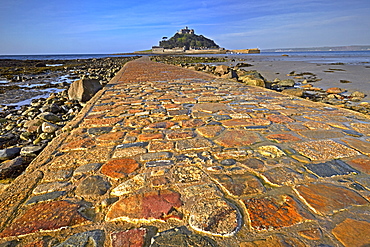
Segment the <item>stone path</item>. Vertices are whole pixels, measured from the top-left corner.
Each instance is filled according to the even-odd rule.
[[[208,75],[150,61],[144,58],[128,63],[114,79],[90,101],[77,118],[64,128],[64,133],[57,137],[13,184],[0,194],[0,246],[249,246],[366,246],[370,244],[370,119],[361,114],[316,103],[224,79],[217,79]]]

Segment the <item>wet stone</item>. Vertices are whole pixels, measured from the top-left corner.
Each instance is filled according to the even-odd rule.
[[[104,195],[110,187],[110,184],[101,177],[99,176],[90,176],[82,181],[77,187],[75,192],[77,195],[84,196],[95,196]]]
[[[343,139],[342,141],[347,144],[351,147],[357,150],[366,155],[370,155],[370,142],[367,142],[363,141],[353,138],[346,138],[348,139]]]
[[[239,211],[236,206],[220,198],[215,199],[207,200],[206,199],[198,201],[192,206],[190,210],[191,214],[189,221],[190,226],[195,230],[217,236],[232,236],[240,229],[242,220],[241,215]]]
[[[297,132],[302,136],[311,139],[317,140],[318,139],[327,139],[340,138],[344,137],[343,133],[339,131],[331,131],[319,130],[315,130],[313,131],[309,131]]]
[[[349,165],[360,171],[366,173],[370,175],[370,158],[356,158],[348,161],[347,163],[351,164]]]
[[[52,192],[33,197],[26,202],[26,205],[28,205],[42,202],[49,201],[53,200],[66,194],[66,192],[64,191],[54,191],[56,192]]]
[[[268,120],[264,119],[248,118],[243,118],[245,119],[233,119],[222,121],[223,126],[227,127],[228,128],[247,127],[255,127],[259,128],[261,126],[265,126],[265,127],[271,124],[272,123]]]
[[[157,161],[150,161],[145,164],[145,167],[149,168],[152,167],[163,167],[175,165],[173,164],[175,163],[171,160],[159,160]]]
[[[182,218],[176,214],[176,208],[179,208],[182,204],[179,193],[169,190],[160,190],[158,191],[153,191],[134,195],[122,198],[113,205],[108,212],[106,216],[106,221],[136,221],[141,219],[150,220],[165,220],[171,218]]]
[[[65,190],[71,183],[67,182],[49,182],[51,183],[46,183],[38,185],[33,191],[34,194],[42,194],[50,192],[59,191]]]
[[[261,170],[265,168],[265,165],[263,161],[259,159],[253,158],[249,158],[251,159],[247,159],[243,161],[240,162],[243,164],[247,167],[255,170]]]
[[[306,122],[302,124],[311,130],[330,130],[333,128],[328,125],[324,123],[311,121],[310,122]]]
[[[198,133],[203,136],[208,138],[212,138],[215,137],[220,134],[223,129],[223,127],[216,125],[212,125],[214,126],[205,126],[197,128],[197,133]]]
[[[134,147],[146,147],[148,144],[148,142],[137,142],[133,143],[130,143],[118,145],[116,148],[119,149],[124,149]]]
[[[225,147],[230,147],[247,146],[261,141],[261,140],[258,134],[253,132],[240,129],[240,130],[234,129],[236,130],[226,130],[221,133],[214,141],[218,144]]]
[[[181,122],[181,126],[184,128],[194,128],[199,127],[205,124],[205,122],[203,120],[199,119],[192,119],[190,120],[185,120]]]
[[[76,204],[70,203],[66,201],[57,201],[53,202],[49,202],[38,204],[27,209],[27,210],[24,214],[17,218],[6,228],[0,234],[0,238],[5,237],[14,236],[25,235],[39,231],[56,230],[61,228],[73,226],[78,225],[86,221],[78,212],[80,206]]]
[[[168,110],[167,112],[168,116],[173,117],[184,115],[186,115],[190,112],[189,111],[188,109],[185,109],[181,110]]]
[[[354,169],[341,160],[332,160],[334,161],[329,161],[324,163],[312,164],[306,164],[305,166],[306,168],[320,177],[329,177],[341,175],[356,174],[360,173]]]
[[[370,124],[362,123],[351,123],[351,125],[355,130],[368,136],[370,136]]]
[[[314,229],[303,230],[298,232],[299,235],[307,239],[312,240],[320,240],[322,237],[322,231],[318,228],[312,228]]]
[[[265,137],[271,140],[276,141],[278,143],[294,142],[302,140],[300,138],[295,136],[291,134],[272,134]]]
[[[308,246],[299,240],[300,239],[287,237],[280,235],[271,235],[273,236],[264,237],[260,237],[262,238],[254,241],[247,242],[243,242],[238,246],[243,247],[294,247],[304,247]],[[316,247],[332,247],[334,246],[323,245],[319,245]]]
[[[169,129],[174,126],[175,126],[175,123],[173,122],[168,121],[166,122],[159,122],[148,125],[146,128],[153,129]]]
[[[228,120],[232,119],[230,116],[226,115],[219,115],[215,114],[214,116],[213,114],[213,119],[216,121]]]
[[[224,175],[226,174],[216,174],[212,176],[212,177],[218,181],[230,194],[234,196],[238,196],[256,194],[262,193],[266,190],[262,184],[255,176],[248,174]]]
[[[79,233],[73,235],[63,242],[59,244],[54,246],[55,247],[76,247],[87,246],[102,247],[104,246],[105,236],[104,231],[100,230],[92,230],[94,231],[90,231]]]
[[[96,136],[108,133],[114,128],[110,127],[97,127],[95,128],[89,128],[87,131],[88,134],[91,135]]]
[[[287,167],[277,167],[269,170],[263,173],[263,174],[269,182],[275,185],[292,185],[296,184],[300,182],[304,179],[303,175]]]
[[[82,175],[88,173],[93,173],[99,170],[102,165],[103,164],[97,163],[91,163],[89,164],[83,165],[79,167],[74,171],[73,175],[76,176]]]
[[[337,159],[354,156],[361,154],[355,150],[334,141],[330,140],[321,140],[319,141],[313,141],[298,143],[291,147],[296,150],[302,155],[307,157],[312,160],[328,160]]]
[[[202,104],[195,104],[192,110],[195,111],[202,111],[208,113],[215,113],[221,111],[225,111],[229,110],[229,108],[226,104],[218,103],[204,103]]]
[[[344,246],[349,247],[357,247],[355,246],[362,247],[369,246],[370,244],[370,223],[366,221],[355,220],[353,219],[348,218],[342,222],[335,227],[332,231],[334,235]]]
[[[224,159],[226,160],[222,160],[221,163],[220,161],[221,165],[226,166],[231,166],[236,164],[236,160],[232,159]]]
[[[295,187],[298,193],[307,203],[314,212],[321,215],[330,215],[336,212],[350,207],[353,205],[362,205],[368,203],[364,198],[355,192],[346,188],[330,184],[318,183],[317,184],[299,185]]]
[[[111,178],[117,179],[126,177],[129,174],[137,170],[140,166],[138,162],[136,160],[128,158],[123,158],[125,159],[115,159],[111,160],[104,164],[101,168],[101,172],[105,175]]]
[[[158,152],[154,153],[149,153],[141,155],[140,158],[143,161],[155,160],[168,159],[172,157],[172,153],[168,152]]]
[[[113,233],[110,236],[112,244],[112,247],[140,247],[144,246],[145,241],[145,237],[147,233],[147,230],[143,228],[135,228],[130,230]]]
[[[193,246],[210,247],[216,247],[218,246],[215,241],[205,236],[195,234],[190,231],[184,226],[177,228],[168,230],[160,233],[153,238],[151,246],[154,247],[170,246],[173,247]]]
[[[342,130],[343,133],[349,136],[357,137],[361,137],[364,135],[358,132],[353,130]]]
[[[308,220],[308,215],[301,208],[295,200],[291,196],[283,195],[279,203],[276,199],[267,197],[265,198],[254,198],[248,199],[243,201],[248,211],[250,218],[252,228],[256,230],[267,230],[278,229],[298,224]]]
[[[362,184],[357,183],[353,183],[349,185],[350,187],[358,191],[366,191],[366,188],[361,185]]]

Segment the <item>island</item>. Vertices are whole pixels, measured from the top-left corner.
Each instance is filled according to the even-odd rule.
[[[136,53],[164,54],[215,54],[238,53],[260,53],[260,50],[258,48],[237,50],[228,50],[219,46],[213,40],[206,37],[202,35],[197,35],[194,30],[187,27],[185,27],[174,34],[172,38],[163,37],[158,46],[152,46],[152,49],[147,51],[135,52]]]

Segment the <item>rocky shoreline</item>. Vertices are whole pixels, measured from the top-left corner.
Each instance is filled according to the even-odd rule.
[[[3,85],[0,89],[0,101],[2,105],[2,111],[0,111],[0,182],[4,187],[23,172],[31,162],[61,130],[69,121],[73,119],[82,108],[84,103],[70,97],[67,91],[71,84],[65,81],[54,85],[51,81],[61,77],[71,81],[91,79],[103,86],[112,79],[125,63],[135,58],[132,57],[119,57],[115,58],[43,61],[37,60],[0,60],[0,75],[8,80],[7,85]],[[31,100],[29,105],[4,105],[4,103],[13,103],[16,94],[18,101],[37,96],[46,94],[43,90],[48,88],[57,88],[59,92],[51,93],[49,97],[45,98],[43,97]],[[43,67],[39,67],[48,64],[57,64],[57,66]],[[25,84],[29,87],[20,87]]]
[[[281,80],[277,78],[271,81],[264,78],[259,71],[248,68],[253,66],[253,64],[247,63],[245,59],[222,58],[231,66],[218,63],[216,57],[212,65],[190,57],[170,56],[157,56],[152,58],[155,61],[175,65],[194,70],[209,73],[223,78],[232,79],[249,85],[258,86],[285,93],[291,95],[311,100],[315,102],[319,102],[337,106],[360,112],[364,114],[370,114],[370,103],[366,102],[362,102],[366,95],[360,89],[350,92],[341,87],[332,87],[325,89],[314,85],[321,80],[316,74],[309,72],[300,72],[292,71],[284,76],[290,78]],[[345,80],[339,80],[343,84],[351,83],[351,81]]]

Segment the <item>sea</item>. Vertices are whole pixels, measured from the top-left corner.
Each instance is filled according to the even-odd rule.
[[[245,56],[253,58],[254,57],[259,58],[259,61],[301,61],[311,63],[331,64],[332,63],[341,63],[351,65],[362,65],[370,63],[370,50],[364,51],[318,51],[296,52],[262,52],[258,54],[240,54],[234,53],[225,55],[229,57],[245,57]],[[225,56],[224,54],[217,56]],[[211,56],[209,55],[202,55],[205,56]]]
[[[333,64],[337,63],[351,65],[370,65],[370,50],[366,51],[318,51],[296,52],[262,52],[259,54],[219,54],[197,55],[188,55],[191,56],[216,56],[234,58],[247,56],[251,58],[255,57],[262,61],[301,61],[310,63]],[[0,55],[0,59],[32,60],[63,60],[103,58],[110,57],[128,57],[134,55],[124,54],[119,55],[107,54],[46,54],[42,55]],[[20,106],[29,104],[33,98],[47,97],[50,93],[60,91],[57,89],[52,88],[46,90],[43,94],[38,96],[17,102],[13,102],[5,105],[15,105]],[[0,85],[5,85],[9,83],[6,80],[2,79],[0,74]],[[65,78],[60,78],[54,83],[56,84],[62,81],[72,82]]]
[[[124,55],[104,54],[48,54],[44,55],[0,55],[0,59],[6,59],[27,60],[63,60],[84,59],[90,59],[97,58],[95,59],[110,57],[123,57],[136,56],[134,55]]]
[[[318,51],[296,52],[262,52],[258,54],[238,54],[234,53],[226,54],[219,54],[197,55],[198,56],[242,56],[259,57],[266,61],[303,61],[313,63],[333,63],[356,64],[370,63],[370,49],[365,51]],[[133,55],[96,54],[95,54],[49,54],[45,55],[0,55],[0,59],[34,60],[62,60],[85,59],[113,57],[128,57]],[[192,54],[188,56],[196,56]]]

